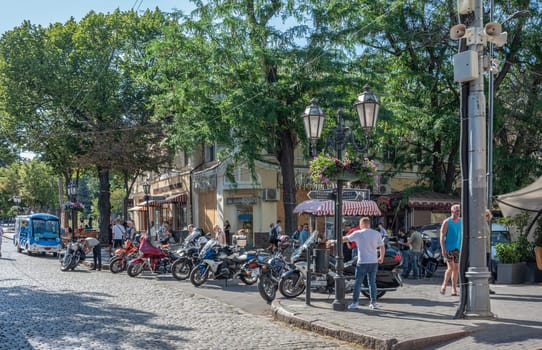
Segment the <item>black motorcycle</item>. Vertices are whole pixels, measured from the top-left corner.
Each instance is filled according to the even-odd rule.
[[[190,277],[190,273],[194,266],[199,262],[199,257],[198,259],[199,252],[203,246],[208,240],[202,230],[198,228],[193,231],[190,235],[185,238],[181,247],[177,252],[178,258],[173,264],[171,268],[172,275],[178,280],[185,280]]]
[[[81,240],[73,242],[69,242],[66,247],[64,254],[60,259],[61,265],[60,270],[66,272],[64,271],[74,270],[81,262],[85,260],[86,255],[85,254],[85,250]]]
[[[259,276],[258,289],[261,297],[269,303],[275,299],[279,282],[283,273],[292,267],[287,262],[282,252],[289,247],[279,244],[279,249],[272,255],[267,258],[263,259],[260,257],[255,257],[246,264],[245,270],[251,269],[252,273]]]
[[[440,264],[443,264],[443,260],[440,245],[438,247],[434,244],[430,241],[424,241],[424,246],[422,254],[420,260],[421,276],[428,278],[432,276],[435,272]]]

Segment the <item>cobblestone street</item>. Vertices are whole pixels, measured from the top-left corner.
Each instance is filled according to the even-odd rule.
[[[0,261],[0,350],[27,349],[225,349],[353,349],[352,345],[288,327],[273,321],[268,317],[252,315],[225,303],[181,290],[179,282],[168,276],[152,276],[147,273],[138,278],[131,278],[124,273],[114,275],[107,271],[90,271],[81,264],[74,272],[61,272],[58,259],[50,256],[29,256],[17,253],[10,241],[4,239]]]

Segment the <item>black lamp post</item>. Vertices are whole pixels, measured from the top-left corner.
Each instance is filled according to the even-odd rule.
[[[19,195],[14,195],[13,198],[13,200],[16,205],[17,209],[16,208],[17,212],[17,216],[20,212],[20,210],[21,196]]]
[[[145,200],[146,206],[147,208],[146,215],[147,237],[147,238],[149,242],[151,242],[150,221],[150,210],[149,201],[150,185],[148,177],[144,182],[143,186],[143,190],[145,194],[144,200]]]
[[[73,182],[69,182],[71,183],[68,186],[68,194],[71,202],[73,203],[76,201],[77,189],[77,184]],[[71,207],[72,231],[72,242],[76,241],[75,240],[76,219],[76,214],[75,207],[73,204]]]
[[[366,85],[363,93],[359,95],[354,105],[356,108],[361,126],[364,130],[365,144],[361,146],[357,145],[352,134],[352,130],[344,125],[343,120],[343,109],[338,109],[336,125],[331,131],[326,140],[326,148],[333,146],[337,159],[342,160],[342,152],[349,143],[359,152],[365,152],[368,147],[370,134],[377,122],[380,104],[377,98]],[[333,303],[333,309],[337,311],[342,311],[346,310],[345,294],[345,282],[343,273],[344,269],[344,260],[342,248],[342,210],[343,202],[342,197],[343,183],[343,179],[336,179],[337,184],[335,218],[335,234],[336,242],[335,246],[336,264],[335,289],[335,299]],[[317,105],[315,100],[311,100],[311,105],[306,108],[303,116],[307,137],[311,143],[312,156],[316,155],[316,143],[320,138],[324,123],[325,116],[321,108]]]

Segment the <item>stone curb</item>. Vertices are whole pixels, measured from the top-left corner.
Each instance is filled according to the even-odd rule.
[[[358,344],[364,347],[377,350],[396,350],[421,349],[444,342],[464,337],[479,331],[479,329],[473,329],[455,332],[417,338],[400,341],[396,338],[380,338],[362,334],[340,328],[339,326],[333,325],[328,322],[317,319],[310,320],[301,313],[296,313],[286,310],[278,300],[272,302],[272,311],[273,319],[309,331],[317,333],[321,335],[333,337],[340,340]]]

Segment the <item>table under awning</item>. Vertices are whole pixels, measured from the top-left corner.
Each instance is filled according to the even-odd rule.
[[[297,205],[293,211],[296,214],[309,214],[319,216],[330,216],[335,215],[335,201],[331,200],[307,200]],[[369,200],[354,201],[344,200],[343,203],[343,216],[381,216],[381,212],[376,202]]]

